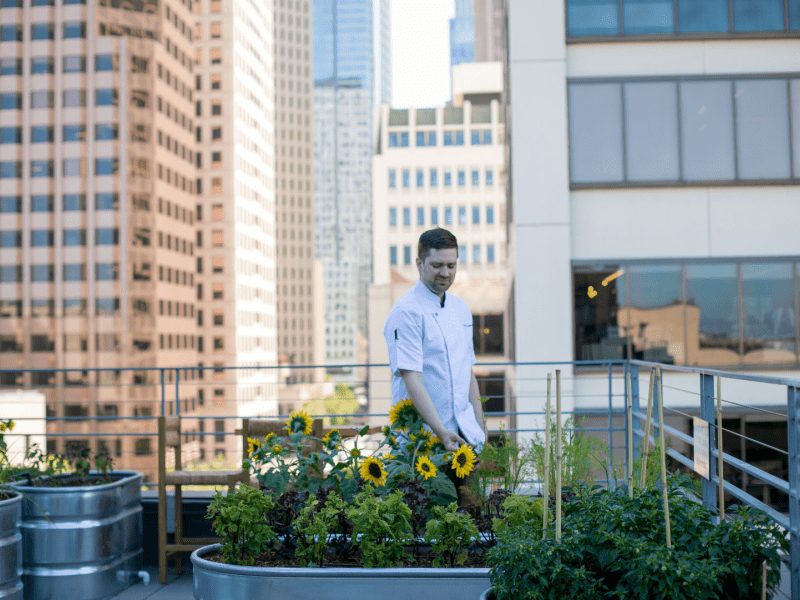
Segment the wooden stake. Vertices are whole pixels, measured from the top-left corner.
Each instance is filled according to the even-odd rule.
[[[645,427],[644,431],[643,450],[640,475],[640,480],[639,484],[641,489],[645,487],[646,474],[648,457],[649,457],[650,431],[652,415],[652,408],[655,379],[655,369],[652,369],[650,376],[650,382],[648,396]]]
[[[555,536],[558,543],[561,538],[561,508],[562,466],[562,425],[561,416],[562,412],[561,397],[561,374],[560,370],[556,370],[556,409],[557,415],[556,430],[556,474],[555,499],[556,505],[555,509],[556,529]]]
[[[671,527],[668,497],[666,466],[666,442],[664,434],[663,401],[663,395],[661,391],[661,371],[660,367],[656,367],[656,389],[658,396],[658,406],[660,453],[661,479],[666,531],[666,542],[667,548],[672,548],[671,535]]]
[[[633,441],[632,418],[632,402],[631,379],[630,372],[628,372],[626,381],[627,387],[627,433],[628,437],[627,470],[627,480],[629,491],[629,497],[633,499]]]
[[[723,475],[724,471],[723,446],[723,432],[722,419],[721,396],[721,377],[717,376],[716,386],[717,394],[716,412],[717,430],[717,438],[718,464],[717,468],[718,474],[719,507],[720,523],[724,520],[725,516],[724,487],[724,480]]]
[[[549,503],[549,484],[550,468],[551,436],[551,373],[547,373],[546,419],[545,440],[544,474],[543,491],[543,538],[546,539],[548,535]]]
[[[767,600],[767,563],[765,560],[762,565],[762,581],[761,600]]]

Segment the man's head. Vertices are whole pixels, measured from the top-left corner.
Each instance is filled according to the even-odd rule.
[[[420,275],[420,279],[429,290],[441,297],[453,283],[457,271],[458,245],[456,237],[450,232],[444,229],[438,228],[424,232],[420,237],[418,245],[418,256],[416,260],[416,264]]]

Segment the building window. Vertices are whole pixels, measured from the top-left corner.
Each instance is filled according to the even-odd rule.
[[[22,161],[0,161],[0,179],[20,179],[22,176]]]
[[[69,73],[86,72],[86,60],[85,56],[79,55],[65,55],[62,60],[62,69],[64,73]]]
[[[480,207],[478,206],[473,206],[472,211],[472,223],[475,224],[479,224],[480,222]]]
[[[394,207],[390,207],[389,210],[389,227],[393,227],[397,226],[397,209]]]
[[[487,187],[493,185],[493,170],[491,169],[486,169],[485,174],[485,184]]]
[[[115,175],[118,171],[118,159],[114,158],[110,159],[95,159],[95,175]]]
[[[54,266],[51,264],[35,264],[31,266],[31,281],[36,282],[50,282],[54,281]]]
[[[399,144],[398,134],[394,132],[392,132],[388,134],[389,143],[389,147],[397,147]]]
[[[452,225],[452,208],[450,207],[445,207],[444,212],[444,221],[445,225]]]
[[[95,140],[113,140],[118,138],[118,126],[114,123],[99,123],[95,125]]]
[[[117,70],[115,56],[111,54],[104,54],[100,55],[95,55],[95,71],[99,72],[106,71],[113,71]]]
[[[425,132],[418,131],[417,133],[416,131],[416,146],[419,147],[424,147],[426,144],[426,137]]]
[[[488,206],[486,209],[486,223],[489,224],[494,224],[494,210],[492,206]]]
[[[402,173],[403,187],[405,188],[409,188],[410,186],[410,170],[408,169],[403,169]]]
[[[495,245],[493,244],[487,244],[487,260],[486,258],[487,263],[491,264],[495,262]]]
[[[504,354],[504,339],[503,314],[485,314],[483,315],[473,315],[473,343],[475,354]]]
[[[83,166],[84,164],[82,159],[72,158],[74,159],[64,159],[62,167],[64,177],[74,176],[75,177],[80,177],[84,175],[84,170]]]
[[[42,56],[40,57],[33,57],[31,60],[31,75],[40,74],[54,74],[54,61],[53,57],[47,56]]]
[[[390,246],[389,251],[390,249],[390,265],[394,266],[397,265],[398,260],[397,251],[397,246]]]
[[[81,211],[86,209],[86,203],[85,194],[64,194],[62,197],[62,206],[64,211]]]
[[[431,225],[433,226],[437,226],[438,224],[438,208],[436,207],[432,207],[430,212],[431,216]]]
[[[420,187],[424,187],[424,170],[420,169],[416,169],[416,186],[422,188]]]
[[[459,263],[462,264],[467,264],[467,246],[465,245],[461,245],[459,246],[458,255]]]
[[[444,174],[444,186],[447,187],[451,187],[452,185],[452,175],[450,171],[445,171]]]
[[[458,178],[458,187],[462,187],[466,185],[466,179],[465,170],[458,170],[457,174]]]
[[[472,251],[472,264],[480,264],[481,260],[481,247],[478,243],[472,246],[473,253]]]
[[[211,129],[211,139],[214,140],[218,140],[222,139],[222,128],[220,127],[216,127]]]
[[[118,104],[117,95],[117,89],[97,89],[95,93],[95,102],[96,106],[115,106]]]
[[[800,153],[800,140],[796,136],[790,143],[789,113],[800,105],[800,84],[795,80],[758,78],[733,80],[703,79],[660,81],[603,82],[590,84],[573,82],[569,85],[570,117],[570,176],[573,187],[603,184],[695,185],[699,182],[764,181],[792,182],[800,178],[800,161],[791,159]]]
[[[0,144],[22,144],[22,127],[2,127],[0,130]]]
[[[63,24],[63,39],[82,38],[86,38],[86,23],[79,21],[69,21],[64,23]]]
[[[4,195],[0,197],[0,214],[7,213],[21,213],[22,197],[20,196]]]
[[[54,40],[54,23],[33,23],[31,26],[31,40]],[[14,41],[22,41],[20,39]],[[16,26],[14,26],[16,30]]]
[[[407,207],[404,207],[402,213],[403,211],[403,226],[408,227],[410,227],[411,223],[411,209]]]
[[[475,187],[479,186],[480,184],[480,174],[478,169],[473,169],[471,172],[471,185]]]
[[[2,230],[0,233],[0,248],[17,248],[21,247],[21,231],[17,230]]]
[[[64,142],[80,142],[85,141],[86,138],[84,125],[71,124],[69,125],[64,125],[62,129],[62,138]],[[49,141],[47,142],[52,142],[52,127],[44,127],[46,128],[36,127],[32,129],[39,129],[43,131],[36,132],[40,138],[40,142]]]
[[[467,224],[467,218],[466,207],[464,206],[459,206],[458,211],[458,225],[462,225],[462,226]]]
[[[400,135],[400,146],[403,147],[408,147],[409,145],[409,133],[407,132],[402,132]]]
[[[12,75],[10,76],[22,75],[22,61],[20,58],[4,58],[0,59],[0,76]]]
[[[18,110],[22,109],[22,94],[18,93],[2,93],[0,96],[0,110]]]
[[[422,207],[418,207],[417,210],[417,225],[420,226],[424,226],[425,216],[425,209]]]
[[[63,267],[63,281],[86,281],[85,270],[85,264],[78,264],[65,264]]]
[[[438,170],[435,168],[431,168],[429,174],[429,183],[430,187],[437,187],[438,185]]]
[[[396,188],[397,182],[396,180],[397,178],[396,170],[392,169],[390,169],[388,173],[388,176],[389,188],[393,189]]]
[[[411,263],[411,246],[406,244],[403,248],[404,256],[404,265],[410,265]]]
[[[31,231],[31,247],[53,247],[54,235],[53,230],[45,229],[35,229]]]
[[[99,246],[102,245],[117,245],[119,242],[119,230],[116,228],[97,228],[95,231],[95,244]]]
[[[51,91],[35,91],[31,93],[31,109],[37,109],[54,108],[54,93]]]

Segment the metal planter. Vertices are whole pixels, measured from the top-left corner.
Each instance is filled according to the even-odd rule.
[[[192,553],[195,600],[227,600],[233,598],[245,598],[249,600],[341,600],[345,598],[368,598],[376,600],[404,600],[418,598],[435,598],[439,600],[461,600],[478,598],[490,585],[489,569],[469,568],[273,568],[228,565],[205,560],[203,556],[218,550],[221,545],[215,544],[198,549]]]
[[[0,500],[0,597],[4,600],[23,600],[23,585],[21,580],[22,570],[22,537],[20,532],[22,497],[19,493],[5,491],[14,497],[4,500]]]
[[[494,600],[495,596],[494,595],[494,591],[493,587],[490,588],[485,590],[481,595],[479,599],[480,600]]]
[[[118,480],[108,484],[89,486],[47,487],[14,486],[25,494],[22,505],[23,575],[25,598],[29,600],[63,599],[66,589],[71,597],[86,600],[100,600],[113,596],[134,583],[142,561],[142,538],[141,473],[116,471],[111,475]]]

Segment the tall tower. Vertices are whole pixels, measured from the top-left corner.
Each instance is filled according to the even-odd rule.
[[[205,413],[244,416],[277,413],[277,376],[274,370],[259,370],[252,367],[277,365],[276,299],[275,147],[274,0],[197,0],[195,20],[196,44],[195,113],[202,123],[196,129],[198,175],[196,216],[198,225],[198,245],[197,272],[202,281],[197,290],[201,333],[200,360],[206,367],[244,367],[248,369],[207,372],[204,381],[205,399],[212,399],[213,408],[206,407]]]
[[[371,158],[373,150],[373,108],[376,95],[376,81],[380,82],[380,98],[386,98],[391,92],[390,59],[384,55],[390,51],[389,0],[380,0],[377,12],[372,0],[316,0],[314,7],[314,99],[316,252],[324,265],[326,357],[329,373],[352,384],[365,375],[337,365],[367,362],[365,349],[367,334],[367,294],[372,275],[371,237],[372,227],[371,186]],[[375,30],[380,33],[380,44],[374,44]],[[372,22],[376,11],[379,16],[378,27]],[[374,56],[374,48],[380,49],[380,55]]]
[[[455,0],[455,14],[454,18],[450,20],[450,38],[451,68],[459,64],[473,62],[475,59],[475,31],[473,17],[473,0]]]
[[[45,392],[49,417],[72,418],[48,423],[48,434],[47,450],[62,452],[69,445],[110,451],[119,467],[152,472],[156,463],[148,421],[122,424],[112,418],[153,415],[159,395],[153,372],[141,369],[158,365],[189,365],[197,360],[194,254],[194,128],[191,72],[193,59],[191,2],[168,0],[159,4],[91,2],[34,2],[18,0],[0,8],[3,27],[0,112],[2,149],[0,172],[0,369],[13,369],[0,377],[0,387],[27,387]],[[102,424],[107,436],[92,436],[96,424],[82,417],[111,417]],[[28,375],[14,369],[38,369]],[[89,374],[87,368],[109,369]]]
[[[320,364],[324,361],[324,320],[322,296],[322,268],[314,253],[314,184],[313,171],[314,141],[313,132],[312,25],[311,4],[306,0],[291,0],[276,5],[275,21],[276,133],[276,152],[277,314],[279,361],[294,368],[286,372],[282,382],[309,382],[321,379],[323,373],[293,367]]]

